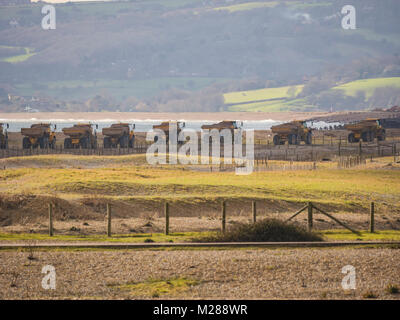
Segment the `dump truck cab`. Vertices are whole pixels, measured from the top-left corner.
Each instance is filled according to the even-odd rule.
[[[123,123],[116,123],[107,128],[102,128],[102,133],[104,137],[103,142],[103,148],[116,148],[119,146],[122,148],[134,148],[134,141],[135,137],[134,132],[135,124]]]
[[[297,145],[304,141],[308,145],[312,145],[312,129],[307,127],[306,121],[300,120],[295,120],[289,123],[285,123],[271,127],[271,131],[275,134],[273,138],[274,145],[282,145],[288,142],[288,144]]]
[[[370,118],[351,124],[345,124],[345,129],[351,131],[348,136],[348,143],[354,143],[359,142],[362,138],[362,141],[367,142],[372,142],[376,137],[378,141],[382,141],[386,139],[386,132],[385,128],[381,125],[381,120],[376,118]]]
[[[76,149],[80,148],[85,149],[97,149],[97,131],[93,128],[91,123],[82,123],[80,124],[76,124],[72,127],[62,129],[63,133],[68,136],[64,141],[64,149]],[[97,130],[98,126],[96,123],[95,127]]]
[[[153,130],[160,130],[164,132],[167,144],[169,141],[169,130],[171,125],[175,126],[177,131],[177,137],[185,126],[185,122],[175,121],[165,121],[158,125],[153,125]],[[158,136],[155,136],[154,138],[154,142],[157,142],[158,140]],[[178,144],[181,144],[182,142],[177,140]]]
[[[54,149],[56,145],[56,135],[55,131],[56,129],[56,125],[52,125],[48,123],[38,123],[36,124],[32,124],[30,128],[22,128],[21,133],[24,137],[22,143],[23,149],[38,148],[45,149],[49,148]]]
[[[8,133],[7,129],[9,128],[9,124],[7,123],[0,123],[0,149],[8,149]]]

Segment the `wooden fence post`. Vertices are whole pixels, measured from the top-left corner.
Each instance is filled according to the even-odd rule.
[[[375,232],[374,227],[374,214],[375,210],[373,209],[375,209],[374,202],[371,202],[370,207],[370,233],[374,233]]]
[[[167,202],[165,202],[165,208],[164,206],[165,216],[165,220],[166,218],[165,224],[166,222],[165,227],[165,234],[168,235],[169,235],[169,203]]]
[[[309,202],[308,205],[308,231],[312,231],[313,225],[313,206],[311,202]]]
[[[110,237],[111,237],[111,223],[112,215],[111,208],[111,204],[107,203],[107,236]]]
[[[226,204],[224,200],[223,200],[221,204],[222,223],[221,230],[224,234],[225,231],[226,225]]]
[[[252,209],[253,219],[253,223],[256,223],[256,201],[252,201]]]
[[[53,204],[51,203],[50,202],[48,206],[49,218],[49,236],[53,236],[54,232],[53,227]]]

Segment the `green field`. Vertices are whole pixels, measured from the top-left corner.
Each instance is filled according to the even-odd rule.
[[[140,98],[144,98],[152,96],[158,93],[171,88],[176,88],[195,91],[201,89],[214,83],[227,81],[229,79],[223,78],[195,77],[167,77],[163,78],[156,78],[141,80],[116,80],[100,79],[91,81],[81,80],[77,80],[50,82],[45,82],[25,83],[16,85],[19,94],[26,96],[34,95],[35,92],[41,91],[56,98],[69,100],[74,99],[86,99],[91,98],[102,92],[110,95],[117,99],[122,99],[133,96]]]
[[[1,61],[11,63],[16,63],[23,62],[27,60],[31,57],[35,55],[37,53],[33,52],[36,50],[34,48],[24,47],[25,48],[20,47],[2,46],[0,46],[0,48],[8,48],[23,49],[25,50],[25,54],[12,56],[3,58],[2,59]]]
[[[305,99],[301,98],[296,98],[301,91],[304,85],[298,85],[296,86],[288,86],[273,88],[269,88],[245,91],[231,92],[224,94],[224,101],[229,111],[242,111],[255,112],[260,111],[264,112],[285,111],[300,111],[309,110],[316,107],[308,105]],[[356,96],[360,91],[365,93],[366,100],[373,95],[375,88],[393,87],[400,88],[400,77],[392,77],[390,78],[381,78],[357,80],[333,87],[329,90],[342,90],[346,96]]]
[[[268,88],[255,90],[232,92],[224,94],[224,100],[225,104],[232,104],[247,103],[266,100],[273,100],[278,99],[289,98],[291,93],[293,97],[294,97],[302,91],[303,85],[298,85],[294,86],[287,86],[275,88]]]
[[[226,10],[230,12],[230,13],[240,11],[250,10],[258,8],[270,7],[271,8],[276,6],[280,3],[277,1],[267,1],[265,2],[249,2],[238,4],[227,6],[213,8],[213,10]]]
[[[334,87],[332,90],[343,90],[346,95],[351,96],[356,96],[357,92],[361,91],[365,92],[366,98],[371,97],[373,93],[376,88],[389,87],[395,87],[400,88],[400,77],[394,77],[390,78],[385,78],[365,79],[353,81],[345,84]]]

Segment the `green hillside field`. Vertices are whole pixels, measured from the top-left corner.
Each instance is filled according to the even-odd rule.
[[[224,94],[224,102],[229,111],[273,112],[278,111],[299,111],[312,108],[312,106],[308,105],[305,99],[297,97],[304,87],[302,84],[295,86],[287,86],[275,88],[270,88],[246,91],[232,92]],[[400,88],[400,77],[393,77],[389,78],[379,78],[358,80],[350,82],[333,87],[328,90],[343,90],[344,94],[348,96],[355,96],[361,91],[365,93],[366,99],[370,98],[376,88],[393,87]]]

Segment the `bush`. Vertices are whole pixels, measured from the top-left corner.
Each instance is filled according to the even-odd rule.
[[[396,285],[392,284],[388,284],[386,288],[386,292],[390,294],[397,294],[399,293],[399,289]]]
[[[275,219],[265,219],[258,222],[249,224],[240,223],[235,225],[224,233],[221,232],[215,235],[197,239],[195,241],[208,242],[284,242],[307,241],[323,241],[322,237],[314,233],[308,231],[303,228]]]

